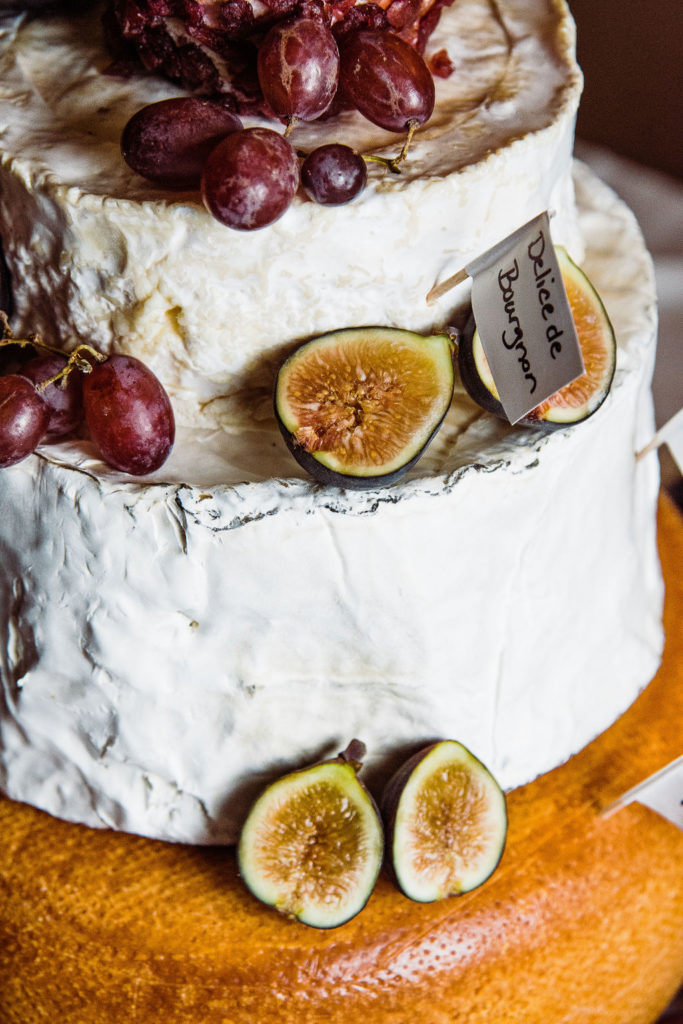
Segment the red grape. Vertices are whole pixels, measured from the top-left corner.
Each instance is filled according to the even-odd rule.
[[[416,50],[401,38],[389,32],[368,29],[356,31],[345,36],[341,44],[340,83],[344,93],[361,113],[372,122],[390,131],[403,132],[411,121],[421,124],[428,120],[434,108],[435,96],[434,81],[424,60]]]
[[[339,205],[349,202],[361,192],[367,182],[367,167],[363,158],[346,145],[335,143],[318,146],[304,160],[301,170],[302,185],[310,198],[323,205]]]
[[[32,382],[18,374],[8,374],[0,378],[0,468],[5,468],[21,461],[33,452],[47,431],[50,418],[50,408],[36,390]]]
[[[174,416],[168,395],[155,375],[137,358],[117,353],[98,365],[83,379],[83,392],[85,417],[91,436],[104,460],[119,470],[135,475],[143,475],[154,471],[164,463],[172,448],[175,436]]]
[[[323,22],[310,17],[297,17],[280,22],[271,28],[259,47],[257,63],[259,81],[266,100],[277,116],[307,121],[314,120],[326,111],[335,96],[339,75],[339,53],[336,41],[329,27]]]
[[[82,381],[82,373],[76,369],[70,372],[66,379],[52,384],[39,393],[48,406],[51,414],[48,432],[53,437],[62,436],[74,430],[83,420]],[[66,359],[56,354],[45,354],[32,359],[21,368],[21,374],[27,377],[36,385],[48,380],[65,367]]]
[[[267,128],[253,127],[228,136],[211,153],[205,165],[202,181],[202,192],[205,205],[211,214],[223,224],[241,230],[258,229],[274,222],[287,210],[299,185],[300,176],[298,159],[290,143],[275,131]]]
[[[123,157],[131,168],[144,177],[167,188],[195,188],[199,186],[203,166],[210,152],[225,136],[242,128],[241,120],[219,103],[197,97],[183,97],[164,100],[143,107],[128,122],[122,134],[121,145]]]

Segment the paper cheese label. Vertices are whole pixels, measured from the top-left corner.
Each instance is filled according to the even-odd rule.
[[[647,806],[683,830],[683,757],[680,757],[626,793],[602,812],[605,817],[633,802],[637,802]]]
[[[683,473],[683,409],[681,409],[660,428],[649,443],[637,454],[637,458],[642,458],[662,445],[666,444],[680,472]]]
[[[661,442],[666,444],[680,472],[683,473],[683,409],[681,409],[664,425],[658,433]]]
[[[666,442],[670,452],[677,465],[680,472],[683,473],[683,410],[681,410],[671,422],[671,426],[666,438]]]
[[[469,264],[465,269],[472,279],[472,305],[478,332],[505,415],[512,424],[585,372],[582,355],[557,256],[550,235],[548,215],[545,211]]]

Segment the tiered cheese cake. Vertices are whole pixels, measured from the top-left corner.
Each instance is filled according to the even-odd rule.
[[[279,221],[257,232],[232,231],[209,216],[197,192],[170,193],[135,176],[120,157],[120,131],[138,107],[183,91],[160,76],[112,77],[97,10],[76,17],[5,18],[0,37],[0,230],[11,283],[15,334],[35,330],[68,349],[79,341],[141,357],[165,383],[180,427],[170,460],[150,478],[131,478],[104,465],[87,436],[47,445],[0,477],[0,786],[8,796],[71,822],[196,845],[234,843],[253,796],[274,776],[363,739],[369,749],[364,778],[374,791],[411,750],[441,736],[459,739],[486,763],[504,789],[513,790],[561,764],[613,724],[655,674],[662,651],[662,588],[655,542],[656,458],[635,458],[653,431],[650,384],[657,330],[652,268],[634,219],[613,194],[570,157],[580,84],[571,16],[560,0],[454,0],[427,41],[427,57],[446,51],[454,72],[436,83],[436,112],[418,131],[399,176],[372,162],[367,188],[348,206],[323,208],[300,193]],[[323,332],[349,326],[393,326],[428,333],[463,324],[469,303],[467,282],[428,305],[429,291],[529,218],[549,209],[553,235],[582,265],[603,298],[618,340],[617,369],[610,396],[589,421],[557,432],[510,426],[475,407],[458,382],[445,424],[420,462],[392,488],[355,492],[315,485],[290,458],[271,413],[275,368],[299,342]],[[294,129],[291,139],[304,152],[324,141],[348,142],[368,155],[395,155],[401,140],[348,111]],[[413,975],[401,966],[402,935],[422,927],[419,908],[402,906],[401,931],[387,969],[399,994],[387,1021],[408,1021]],[[220,997],[206,980],[213,969],[207,949],[204,1019],[261,1022],[254,993]],[[129,963],[108,980],[140,996],[117,1017],[152,1020],[155,995]],[[255,946],[245,961],[256,975],[274,949],[258,943],[259,912],[246,894],[238,914],[254,914]],[[180,902],[168,956],[191,914],[169,861],[169,897]],[[344,959],[325,966],[324,993],[333,974],[344,992]],[[90,1021],[99,984],[90,974],[83,991]],[[291,1019],[326,1020],[323,1002]],[[299,926],[277,921],[285,946]],[[188,1014],[162,1019],[195,1021],[201,999]],[[447,1005],[424,1020],[451,1020]]]

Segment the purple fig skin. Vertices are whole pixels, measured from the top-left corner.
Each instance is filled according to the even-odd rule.
[[[473,317],[470,317],[458,344],[458,367],[463,386],[472,400],[484,410],[501,419],[506,419],[503,407],[499,400],[490,392],[482,380],[477,370],[473,353],[473,341],[476,328]]]
[[[380,810],[385,829],[385,867],[393,882],[398,886],[398,879],[393,864],[391,853],[393,847],[395,822],[400,798],[408,780],[417,766],[441,741],[435,741],[421,749],[411,756],[398,768],[385,785],[379,802]]]
[[[337,760],[343,763],[351,763],[357,774],[360,769],[364,758],[366,754],[366,745],[361,741],[354,738],[349,744],[345,750],[341,752],[337,757],[331,760]]]

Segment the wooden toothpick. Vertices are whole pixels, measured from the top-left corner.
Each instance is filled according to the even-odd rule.
[[[462,269],[458,272],[432,288],[425,298],[428,305],[432,304],[445,294],[467,279],[468,275],[466,269]]]
[[[429,292],[426,297],[426,304],[431,305],[448,292],[466,280],[469,275],[466,269],[464,268],[434,287]],[[555,210],[547,210],[548,219],[552,219],[555,215]],[[488,250],[489,253],[494,250]]]

